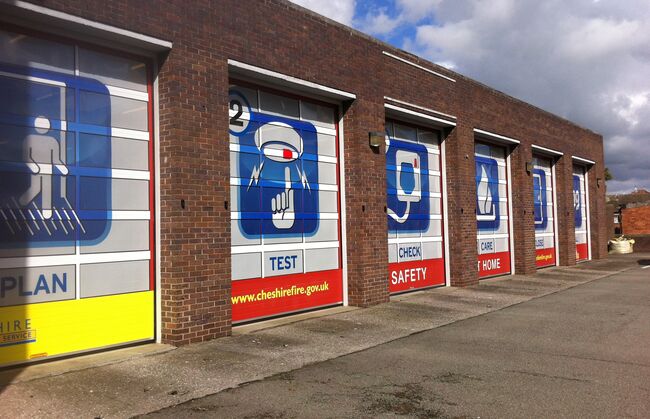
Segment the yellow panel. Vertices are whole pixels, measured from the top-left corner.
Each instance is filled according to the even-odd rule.
[[[154,291],[143,292],[66,301],[6,307],[0,308],[0,365],[97,348],[141,340],[154,339]]]

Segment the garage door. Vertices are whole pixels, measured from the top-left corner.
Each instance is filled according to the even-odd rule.
[[[475,160],[477,200],[476,212],[477,218],[478,269],[480,278],[511,273],[511,267],[508,193],[509,183],[507,172],[507,149],[500,146],[476,142],[475,147]]]
[[[589,244],[588,207],[588,192],[586,188],[586,179],[584,166],[575,165],[573,171],[573,188],[574,208],[575,228],[576,250],[576,261],[584,261],[589,259]]]
[[[235,323],[338,304],[342,303],[342,281],[340,225],[338,141],[335,107],[289,94],[239,83],[230,87],[231,213],[232,290],[232,318]]]
[[[387,120],[386,127],[388,138],[386,142],[388,237],[389,263],[389,291],[395,293],[445,284],[445,275],[443,251],[443,228],[441,178],[440,132]]]
[[[49,40],[18,33],[0,32],[0,129],[2,140],[0,144],[0,363],[5,364],[154,339],[154,284],[152,270],[152,196],[150,122],[150,94],[147,63],[136,58],[121,56],[66,42]]]
[[[552,266],[556,265],[555,232],[555,223],[554,216],[555,212],[554,191],[554,185],[552,169],[553,161],[549,158],[538,156],[533,156],[533,170],[532,175],[533,179],[534,199],[535,246],[536,248],[536,267],[543,267]]]

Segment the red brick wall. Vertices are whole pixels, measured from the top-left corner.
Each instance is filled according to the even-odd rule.
[[[622,217],[623,233],[626,235],[635,235],[650,234],[650,205],[633,208],[626,208],[622,210]]]
[[[349,302],[354,305],[367,306],[388,300],[385,154],[368,148],[368,132],[384,130],[384,96],[455,115],[458,124],[445,139],[446,150],[451,284],[465,286],[478,282],[477,269],[473,128],[480,128],[521,140],[511,155],[516,271],[529,274],[535,271],[532,178],[525,171],[525,162],[532,160],[531,143],[564,152],[557,165],[560,260],[563,265],[575,263],[571,156],[575,154],[598,162],[588,173],[591,198],[592,252],[595,259],[606,256],[607,229],[604,217],[604,187],[597,187],[596,178],[604,178],[602,138],[598,135],[471,80],[389,46],[281,0],[164,1],[114,0],[41,0],[37,4],[174,42],[172,51],[160,59],[159,89],[161,206],[160,210],[162,329],[163,341],[178,345],[230,334],[230,257],[229,170],[227,113],[228,58],[354,93],[358,99],[345,105],[343,118],[348,256]],[[385,50],[457,79],[454,83],[381,54]],[[185,210],[180,207],[181,198],[186,202]]]

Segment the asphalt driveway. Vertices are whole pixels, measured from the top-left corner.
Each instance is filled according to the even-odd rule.
[[[310,417],[448,417],[453,418],[522,417],[632,417],[645,418],[650,416],[650,269],[639,267],[566,290],[412,335],[368,349],[280,374],[152,413],[155,418],[206,417],[277,418]]]

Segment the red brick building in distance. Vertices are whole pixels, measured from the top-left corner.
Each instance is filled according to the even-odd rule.
[[[474,285],[489,275],[533,274],[541,268],[607,257],[608,223],[605,216],[603,139],[600,135],[440,66],[282,0],[166,1],[41,0],[0,2],[0,87],[10,96],[0,105],[1,159],[0,206],[8,216],[0,219],[0,275],[4,282],[0,308],[0,322],[18,322],[25,330],[0,347],[0,365],[154,340],[181,346],[229,335],[234,325],[335,306],[366,307],[390,301],[391,295],[429,287]]]
[[[613,236],[624,235],[635,239],[634,249],[637,251],[650,251],[650,192],[641,188],[639,188],[628,194],[611,195],[607,197],[607,212],[610,223],[610,231]]]

